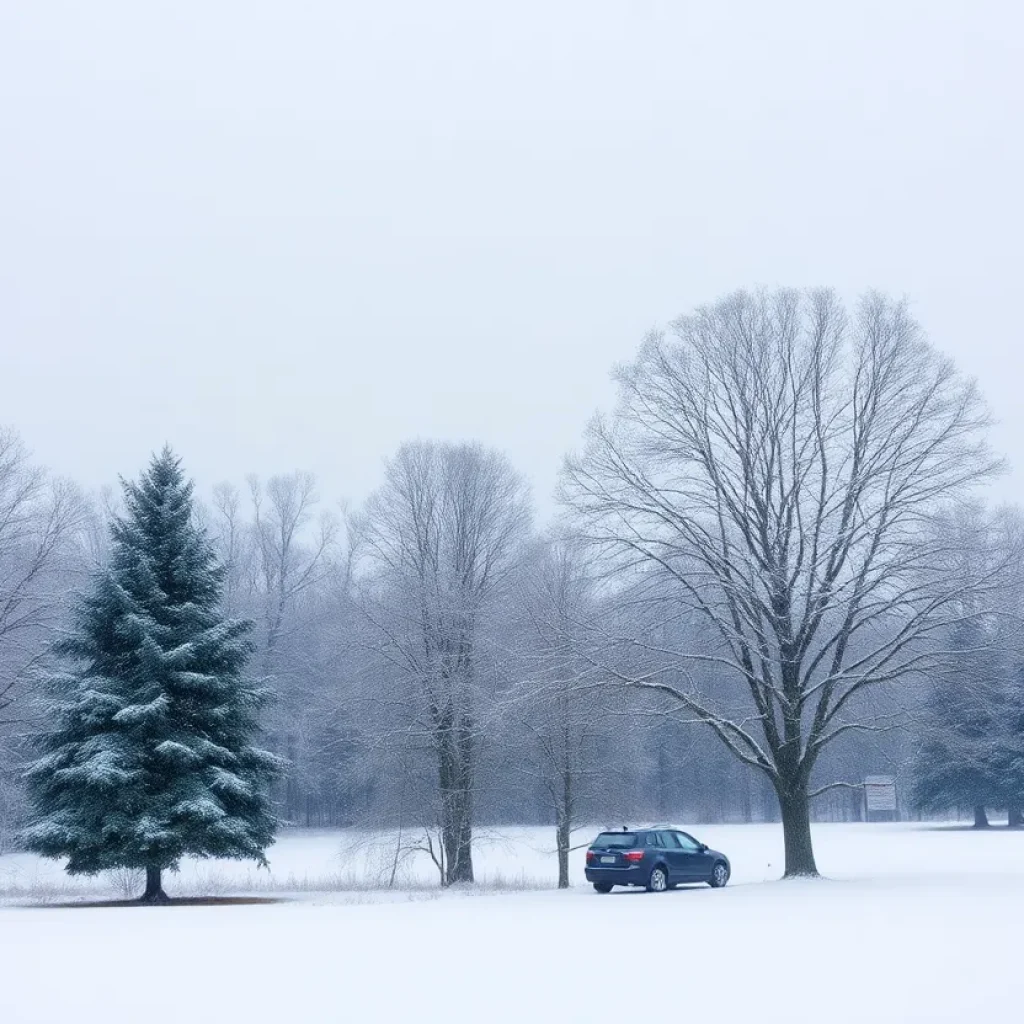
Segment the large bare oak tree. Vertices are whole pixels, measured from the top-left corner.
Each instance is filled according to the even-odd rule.
[[[648,622],[631,638],[608,638],[632,647],[641,670],[629,671],[622,658],[608,658],[609,674],[631,686],[660,693],[682,713],[709,726],[736,757],[767,775],[777,794],[783,819],[786,875],[816,875],[810,828],[813,768],[823,749],[846,732],[872,727],[867,698],[873,690],[923,668],[970,583],[953,570],[944,531],[931,528],[943,508],[999,468],[986,446],[987,413],[976,389],[928,344],[905,304],[870,293],[850,313],[832,291],[734,293],[673,323],[671,333],[650,335],[635,362],[619,372],[620,402],[614,416],[594,420],[583,453],[567,462],[563,496],[589,538],[650,597]],[[672,618],[700,624],[705,639],[698,645],[659,648],[660,623]],[[702,668],[734,680],[727,696],[701,685]]]

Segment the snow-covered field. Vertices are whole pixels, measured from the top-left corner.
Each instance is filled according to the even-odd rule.
[[[373,891],[389,864],[386,851],[340,833],[285,836],[272,851],[270,873],[235,865],[187,865],[168,887],[175,895],[259,891],[291,894],[284,902],[260,905],[105,908],[24,905],[32,898],[64,899],[121,894],[105,882],[63,887],[59,868],[22,855],[0,857],[0,1023],[126,1022],[399,1021],[580,1021],[642,1019],[651,1012],[712,1022],[867,1022],[1009,1021],[1021,1018],[1019,928],[1024,916],[1024,833],[907,826],[823,825],[815,828],[819,864],[830,880],[779,883],[782,840],[778,826],[696,826],[690,830],[734,859],[734,882],[722,892],[699,887],[654,896],[633,891],[599,897],[581,882],[582,850],[575,854],[578,885],[567,893],[542,888],[555,880],[551,830],[509,829],[490,834],[476,855],[484,891],[434,894],[428,863],[408,864],[400,871],[401,888],[384,894]]]

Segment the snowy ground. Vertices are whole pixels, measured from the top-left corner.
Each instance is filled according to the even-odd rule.
[[[427,865],[408,865],[401,892],[373,893],[384,855],[339,834],[287,836],[272,851],[270,876],[231,865],[186,866],[175,887],[180,894],[252,888],[291,892],[294,898],[271,905],[147,908],[25,907],[27,889],[68,898],[53,867],[23,856],[0,857],[0,897],[6,892],[7,909],[0,910],[0,1020],[3,1024],[129,1022],[398,1021],[578,1021],[643,1019],[652,1009],[711,1022],[870,1022],[1009,1021],[1021,1018],[1019,927],[1024,915],[1024,833],[852,825],[816,827],[819,864],[830,881],[777,883],[782,846],[778,826],[693,827],[691,831],[733,857],[734,883],[722,892],[699,887],[653,896],[632,891],[601,898],[581,883],[568,893],[526,887],[553,881],[550,830],[509,829],[480,848],[478,859],[484,881],[514,886],[512,892],[451,893],[429,899]]]

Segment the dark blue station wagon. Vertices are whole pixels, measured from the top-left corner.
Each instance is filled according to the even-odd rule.
[[[601,832],[586,853],[586,878],[599,893],[609,893],[614,886],[639,886],[653,892],[662,892],[679,884],[705,883],[715,888],[724,887],[730,878],[731,868],[728,858],[678,829],[666,826],[639,829]]]

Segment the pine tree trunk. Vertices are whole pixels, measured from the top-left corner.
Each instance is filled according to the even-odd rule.
[[[170,902],[162,887],[162,870],[160,866],[149,865],[146,870],[146,889],[139,901],[143,903],[156,904]]]
[[[989,828],[989,822],[984,805],[977,805],[974,809],[974,828],[978,829]]]
[[[781,794],[779,799],[782,818],[785,852],[785,866],[784,877],[818,877],[818,872],[814,856],[810,826],[809,799],[806,789],[799,789]]]
[[[1008,809],[1008,827],[1013,828],[1019,828],[1024,827],[1024,814],[1020,805],[1011,805]]]

